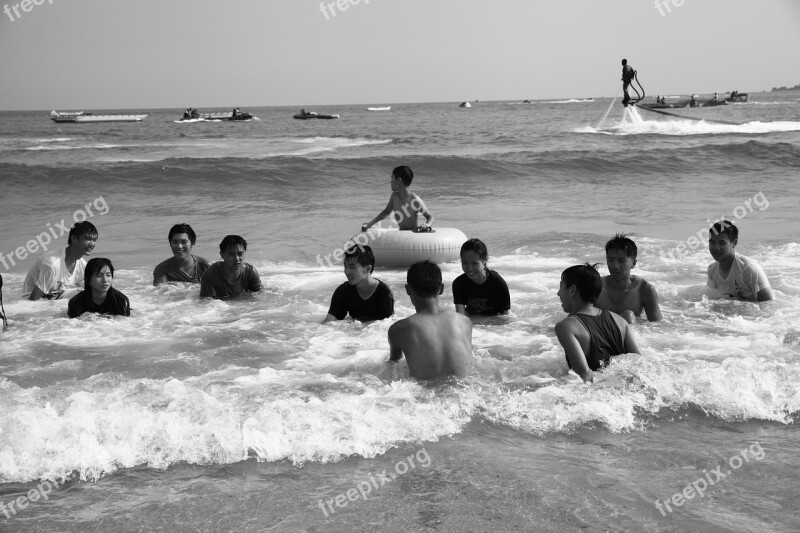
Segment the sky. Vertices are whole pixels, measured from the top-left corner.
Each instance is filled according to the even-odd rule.
[[[601,97],[621,93],[621,58],[628,58],[649,95],[681,95],[732,91],[753,92],[800,84],[800,0],[338,0],[189,0],[0,0],[0,110],[128,109],[293,106]]]

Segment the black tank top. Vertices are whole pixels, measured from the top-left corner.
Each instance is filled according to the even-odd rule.
[[[600,315],[594,316],[583,314],[570,314],[582,323],[589,333],[589,350],[585,355],[589,368],[594,371],[598,370],[601,366],[608,364],[611,357],[626,352],[623,337],[609,310],[603,310]]]

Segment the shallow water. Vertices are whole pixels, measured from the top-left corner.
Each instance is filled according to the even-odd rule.
[[[241,124],[173,124],[175,111],[155,111],[140,125],[55,125],[33,113],[6,113],[0,134],[3,230],[0,251],[7,254],[90,204],[100,237],[95,255],[111,257],[118,270],[114,285],[132,300],[130,319],[66,319],[66,302],[26,303],[18,299],[30,257],[0,270],[10,327],[0,341],[0,501],[7,503],[43,481],[74,477],[51,496],[0,522],[17,530],[208,530],[349,531],[389,525],[392,529],[489,530],[797,530],[797,435],[794,425],[800,405],[800,300],[797,198],[793,182],[800,162],[800,108],[793,96],[773,105],[729,105],[724,119],[745,122],[736,127],[613,113],[597,126],[610,101],[484,103],[462,111],[445,104],[394,105],[387,114],[343,106],[340,120],[311,125],[288,119],[293,109],[255,109],[260,121]],[[394,318],[366,325],[349,322],[319,325],[343,272],[318,265],[318,258],[338,248],[385,205],[391,168],[403,163],[415,169],[415,189],[443,226],[453,226],[488,243],[491,266],[507,280],[513,301],[510,320],[475,324],[473,336],[475,371],[460,383],[424,384],[408,379],[406,365],[387,366],[386,334]],[[592,386],[569,374],[552,328],[564,315],[555,295],[561,270],[577,262],[604,262],[603,243],[617,231],[631,231],[640,249],[636,272],[657,287],[665,320],[635,326],[645,355],[620,356]],[[172,223],[190,222],[200,237],[194,252],[214,260],[216,243],[229,232],[248,238],[248,259],[260,271],[266,291],[238,302],[199,302],[195,286],[150,287],[153,266],[170,255],[165,236]],[[710,257],[704,245],[690,240],[723,214],[741,227],[739,251],[760,261],[778,298],[766,304],[707,300],[702,293]],[[742,466],[706,494],[662,516],[653,501],[663,501],[755,442],[765,455]],[[418,467],[327,516],[318,505],[423,448],[430,454],[430,467]],[[412,314],[401,269],[381,269],[375,274],[394,291],[396,318]],[[451,282],[460,272],[459,264],[446,264],[443,306],[452,308]]]

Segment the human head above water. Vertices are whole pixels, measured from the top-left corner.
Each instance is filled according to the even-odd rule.
[[[625,66],[627,65],[627,59],[622,59],[622,65]]]
[[[392,172],[393,177],[401,179],[404,185],[407,187],[411,185],[414,175],[414,174],[410,167],[406,166],[399,166],[394,168]]]
[[[113,265],[109,259],[101,257],[96,257],[89,260],[86,265],[84,271],[84,290],[90,290],[91,280],[105,267],[107,267],[113,278],[114,273],[114,269]]]
[[[463,257],[464,252],[474,252],[482,262],[488,262],[488,251],[486,245],[479,239],[475,238],[471,238],[462,244],[460,251],[460,255]]]
[[[189,224],[182,223],[173,225],[169,232],[168,239],[171,242],[174,235],[184,233],[188,236],[192,246],[194,246],[196,242],[196,235],[194,231]]]
[[[425,261],[414,263],[409,269],[407,273],[407,283],[410,289],[417,295],[421,297],[432,297],[441,294],[443,289],[441,269],[435,264],[426,259]]]
[[[606,254],[611,250],[620,250],[633,260],[636,261],[638,252],[636,244],[624,233],[618,233],[606,243],[605,248]]]
[[[731,222],[724,220],[713,224],[709,230],[709,240],[717,236],[722,235],[726,236],[732,244],[736,245],[738,241],[738,234],[739,232],[738,227]]]
[[[602,281],[596,265],[585,263],[586,264],[572,266],[566,269],[562,272],[561,279],[567,289],[572,286],[576,286],[580,298],[585,302],[594,304],[597,300],[602,290]]]
[[[224,237],[219,246],[221,254],[224,254],[226,250],[230,247],[241,246],[245,252],[247,249],[247,243],[245,239],[240,236],[236,235],[228,235]]]
[[[68,243],[72,244],[73,236],[76,240],[85,235],[89,236],[93,236],[96,240],[98,236],[97,228],[89,221],[82,221],[74,224],[71,228],[68,235]]]
[[[343,260],[344,263],[351,261],[363,267],[370,267],[369,272],[372,273],[374,272],[375,259],[374,254],[370,246],[355,245],[346,250]]]

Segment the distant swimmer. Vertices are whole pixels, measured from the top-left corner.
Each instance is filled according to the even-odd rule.
[[[564,349],[569,368],[573,370],[585,381],[593,381],[593,372],[600,369],[609,362],[611,357],[625,353],[641,353],[631,328],[625,319],[613,312],[599,309],[594,305],[602,289],[602,281],[595,267],[588,264],[571,266],[562,272],[558,295],[561,301],[562,309],[570,315],[555,325],[555,332],[560,343]]]
[[[465,272],[454,280],[452,286],[453,298],[457,312],[469,315],[507,315],[510,308],[510,297],[508,287],[504,279],[495,271],[487,268],[488,251],[484,243],[476,238],[471,238],[463,244],[460,251],[462,270]]]
[[[466,377],[472,366],[472,323],[467,317],[450,310],[439,309],[439,297],[444,289],[441,271],[437,265],[427,260],[413,264],[407,272],[406,290],[415,308],[416,314],[395,323],[389,328],[388,335],[390,350],[390,362],[395,362],[405,356],[411,376],[420,379],[431,379],[444,376]]]
[[[243,260],[247,249],[247,242],[239,235],[227,235],[221,242],[219,247],[222,260],[211,265],[202,276],[201,281],[200,298],[211,297],[217,299],[224,299],[241,296],[246,293],[261,291],[263,287],[258,273],[252,265]]]
[[[707,270],[707,286],[712,292],[711,296],[762,302],[772,300],[774,296],[769,282],[763,269],[755,260],[739,254],[736,250],[739,232],[738,227],[731,222],[723,220],[714,224],[709,231],[709,250],[715,262],[710,265]]]
[[[210,266],[209,261],[191,253],[196,241],[196,234],[189,224],[181,223],[173,226],[170,230],[168,236],[168,241],[172,250],[173,256],[157,265],[153,273],[153,285],[157,286],[164,283],[173,282],[199,283],[204,273]]]
[[[654,287],[643,278],[635,275],[631,275],[631,270],[636,266],[638,250],[636,244],[622,232],[608,241],[605,246],[606,258],[609,275],[602,278],[602,290],[595,305],[597,308],[612,311],[620,315],[630,323],[634,323],[636,318],[644,311],[649,321],[658,321],[662,319],[657,293]]]
[[[631,99],[628,92],[628,89],[634,78],[636,72],[631,66],[627,64],[627,59],[622,59],[622,75],[623,89],[624,97],[622,102],[623,106],[627,107]]]
[[[401,230],[410,230],[419,232],[430,231],[434,218],[420,197],[408,190],[414,177],[413,171],[407,166],[399,166],[393,169],[390,179],[391,195],[386,207],[371,221],[362,225],[361,231],[366,231],[375,224],[391,214]],[[425,218],[425,222],[419,222],[420,215]]]
[[[112,315],[130,316],[130,304],[128,298],[121,292],[113,288],[114,267],[108,258],[93,258],[87,263],[84,274],[84,290],[70,299],[68,305],[68,317],[76,318],[85,313],[95,313],[103,315]]]
[[[380,320],[390,317],[394,312],[394,298],[390,289],[385,283],[378,279],[372,277],[375,263],[375,257],[370,246],[354,246],[345,251],[343,260],[345,273],[347,280],[336,289],[331,300],[329,311],[324,321],[343,320],[349,313],[352,318],[362,322]]]

